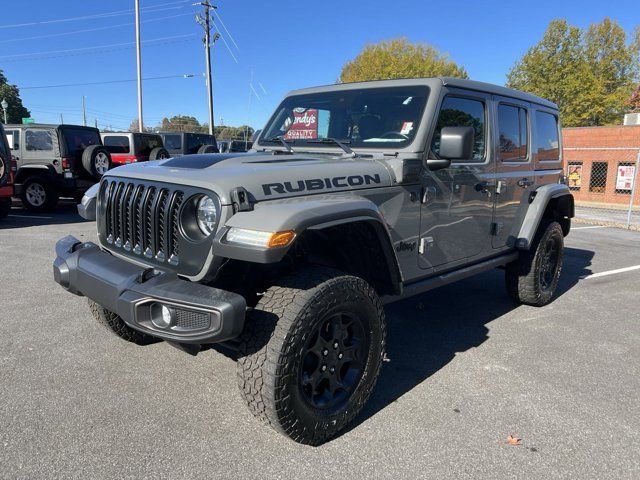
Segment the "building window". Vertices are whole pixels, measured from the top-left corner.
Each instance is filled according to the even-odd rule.
[[[592,165],[590,180],[589,185],[589,191],[595,193],[604,193],[606,186],[608,162],[594,162]]]
[[[625,194],[630,195],[632,191],[633,187],[633,181],[635,170],[635,163],[624,162],[618,164],[616,178],[616,186],[615,193],[621,194]]]
[[[567,178],[567,182],[570,190],[574,190],[579,191],[581,187],[582,173],[582,169],[583,167],[582,162],[572,162],[568,164]]]
[[[498,110],[499,142],[499,157],[501,161],[523,161],[527,159],[527,142],[528,136],[526,111],[524,108],[508,105],[499,105]]]

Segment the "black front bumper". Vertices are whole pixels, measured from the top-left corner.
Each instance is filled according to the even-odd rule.
[[[71,235],[59,240],[56,245],[57,257],[53,263],[54,279],[68,291],[77,295],[86,296],[105,308],[119,315],[128,326],[144,333],[170,341],[189,344],[204,344],[224,341],[237,337],[243,329],[246,307],[245,299],[237,294],[180,279],[174,272],[142,267],[111,255],[91,242],[83,243]],[[170,326],[160,328],[157,320],[161,306],[165,306],[173,313]]]

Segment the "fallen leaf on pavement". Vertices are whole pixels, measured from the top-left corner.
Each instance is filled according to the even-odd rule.
[[[517,445],[521,445],[521,439],[513,436],[514,435],[509,435],[507,438],[507,444],[517,446]]]

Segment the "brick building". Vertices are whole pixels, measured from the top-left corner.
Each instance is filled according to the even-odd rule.
[[[565,172],[577,203],[618,204],[629,205],[633,176],[640,144],[640,125],[627,126],[563,128],[563,153]],[[634,205],[640,205],[640,172],[637,173]]]

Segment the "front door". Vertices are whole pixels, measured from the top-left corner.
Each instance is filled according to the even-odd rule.
[[[492,189],[493,175],[492,169],[494,153],[490,149],[489,109],[491,96],[450,88],[442,100],[429,155],[438,155],[440,130],[446,126],[472,126],[475,130],[474,158],[452,163],[450,167],[436,171],[423,170],[421,177],[423,190],[422,199],[418,262],[422,269],[442,270],[476,257],[480,258],[491,249],[490,237],[492,220],[494,193]]]

